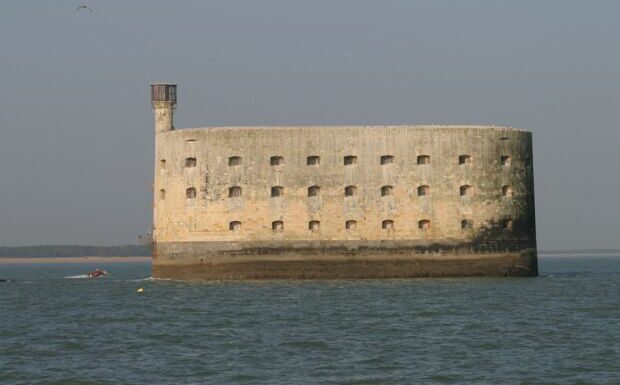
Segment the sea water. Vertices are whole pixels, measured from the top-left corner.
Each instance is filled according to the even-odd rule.
[[[620,384],[620,255],[603,257],[571,256],[540,257],[540,278],[481,278],[327,281],[276,281],[185,283],[150,279],[149,263],[118,263],[100,266],[74,264],[0,265],[0,278],[15,280],[0,284],[0,384],[476,384]],[[111,275],[101,279],[72,279],[96,267],[104,267]]]

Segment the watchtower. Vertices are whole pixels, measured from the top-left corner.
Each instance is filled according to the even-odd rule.
[[[161,83],[156,83],[151,85],[151,100],[155,118],[155,130],[156,134],[174,130],[173,119],[173,113],[176,106],[177,99],[176,86],[175,84]]]

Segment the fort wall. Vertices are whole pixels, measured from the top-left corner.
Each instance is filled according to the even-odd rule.
[[[504,127],[470,126],[403,125],[384,126],[221,127],[157,131],[154,194],[154,275],[175,277],[231,278],[360,277],[463,275],[536,275],[536,256],[532,145],[531,132]]]

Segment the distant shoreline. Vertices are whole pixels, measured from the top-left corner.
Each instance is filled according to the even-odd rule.
[[[620,256],[620,252],[598,253],[576,252],[548,253],[544,252],[538,252],[538,257],[596,257],[616,257]]]
[[[587,256],[620,255],[620,250],[612,249],[597,249],[599,250],[593,249],[595,250],[538,250],[538,255],[552,256],[555,255],[582,255]]]
[[[151,262],[152,257],[148,256],[86,256],[82,257],[0,257],[0,265],[17,264],[55,264],[78,263],[107,264],[112,263],[124,263]],[[576,250],[574,251],[566,250],[568,251],[539,251],[537,256],[542,257],[609,257],[620,256],[620,250],[611,250],[603,252],[587,251]]]
[[[94,256],[86,256],[84,257],[0,257],[0,265],[13,264],[50,264],[73,263],[89,263],[98,264],[115,263],[146,262],[150,262],[152,258],[149,256],[108,257]]]

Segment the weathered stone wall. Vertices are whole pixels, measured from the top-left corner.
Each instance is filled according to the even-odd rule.
[[[355,255],[358,249],[380,254],[385,250],[417,254],[428,252],[451,253],[455,255],[535,250],[535,228],[531,132],[499,127],[467,126],[385,126],[303,127],[228,127],[173,130],[156,134],[156,163],[154,191],[154,240],[156,244],[155,265],[204,263],[228,255],[253,255],[259,260],[266,255],[310,256],[313,250],[326,255],[343,245]],[[272,187],[283,187],[283,195],[272,197]],[[320,156],[319,165],[308,165],[308,157]],[[345,196],[345,186],[355,186],[354,196]],[[344,165],[346,156],[356,156],[356,164]],[[229,165],[230,157],[241,157],[241,165]],[[419,186],[428,186],[430,194],[419,196]],[[430,163],[418,164],[419,156],[430,156]],[[273,231],[274,221],[282,221],[282,231]],[[319,186],[316,196],[308,196],[311,186]],[[282,164],[272,165],[271,157],[282,157]],[[355,228],[345,228],[346,221],[356,221]],[[186,249],[180,254],[170,250]]]

